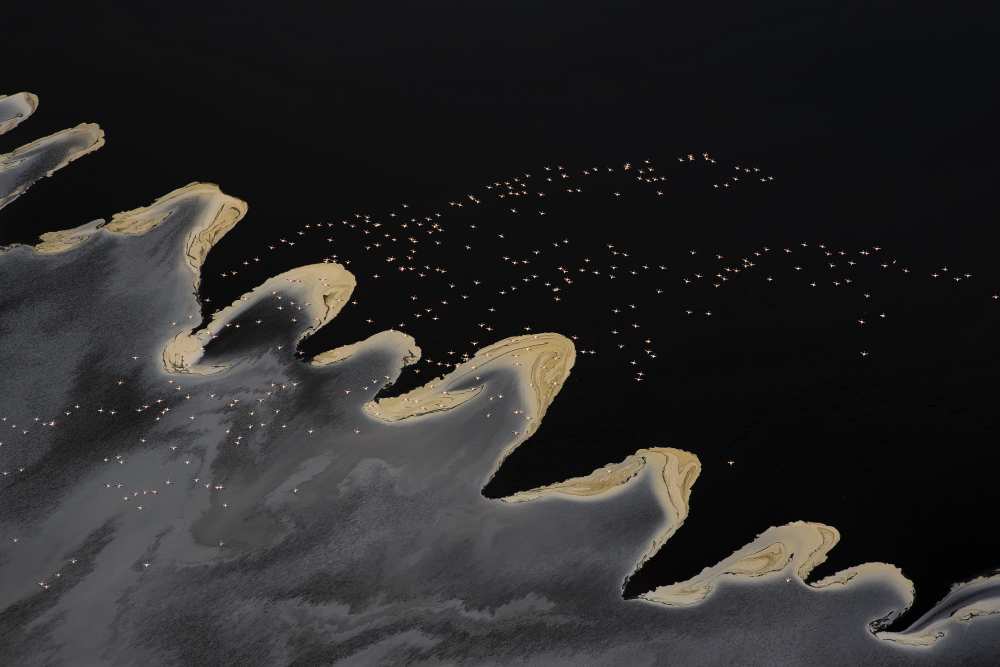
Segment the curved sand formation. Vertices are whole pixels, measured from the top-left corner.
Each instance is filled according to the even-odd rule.
[[[99,149],[104,143],[104,133],[97,124],[86,123],[53,134],[30,143],[0,157],[0,209],[8,205],[40,179],[50,176],[56,171],[82,156]]]
[[[105,222],[99,219],[70,229],[42,233],[39,237],[40,241],[32,248],[40,254],[56,254],[72,250],[93,237]]]
[[[207,326],[194,333],[183,332],[172,339],[165,347],[162,354],[164,369],[171,373],[213,374],[228,367],[219,365],[198,366],[206,345],[226,326],[247,310],[267,298],[283,299],[282,294],[290,296],[289,306],[296,308],[291,315],[293,321],[297,321],[300,316],[307,318],[308,324],[298,336],[297,342],[320,328],[335,317],[347,302],[355,286],[354,276],[338,263],[322,263],[298,267],[271,278],[214,315]]]
[[[28,92],[22,92],[10,95],[0,96],[0,135],[12,130],[34,113],[38,105],[38,96]]]
[[[669,540],[683,524],[689,514],[691,490],[701,471],[701,463],[695,454],[674,448],[641,449],[621,462],[607,465],[587,475],[516,493],[501,500],[510,503],[529,502],[551,497],[561,497],[576,501],[601,500],[627,486],[645,470],[650,473],[651,487],[665,515],[664,521],[649,547],[641,556],[633,571],[637,570]]]
[[[452,372],[399,396],[382,398],[365,405],[365,411],[372,417],[385,422],[395,422],[452,409],[465,403],[481,393],[482,385],[452,389],[456,385],[479,380],[479,373],[501,367],[516,369],[532,405],[527,427],[521,440],[527,439],[537,428],[548,407],[561,388],[575,361],[575,348],[569,338],[553,333],[543,333],[508,338],[481,349],[469,360],[457,366]]]
[[[947,635],[950,630],[960,625],[965,625],[977,619],[1000,614],[1000,574],[987,577],[980,577],[967,582],[956,584],[941,601],[902,632],[883,632],[878,635],[886,640],[913,647],[930,647]]]
[[[421,358],[421,350],[412,336],[396,330],[387,330],[375,334],[362,341],[341,346],[316,354],[311,360],[311,364],[319,367],[332,365],[352,357],[359,352],[370,347],[389,347],[399,351],[403,367],[416,363]]]
[[[184,258],[194,277],[195,290],[200,282],[200,269],[209,250],[246,214],[248,206],[245,202],[222,192],[217,185],[208,183],[191,183],[159,198],[151,205],[114,214],[110,221],[97,220],[74,228],[40,234],[40,243],[34,246],[34,251],[45,254],[53,254],[71,251],[101,231],[129,236],[146,234],[162,225],[179,206],[201,203],[203,213],[191,226],[184,244]]]
[[[216,184],[194,182],[160,197],[151,205],[115,214],[104,227],[109,232],[126,235],[136,235],[145,234],[163,224],[177,207],[196,198],[203,204],[204,213],[191,227],[185,240],[184,251],[185,261],[195,277],[194,284],[195,289],[200,283],[200,269],[210,249],[247,214],[247,202],[225,194]]]
[[[834,527],[812,522],[795,522],[767,529],[751,542],[713,567],[707,567],[699,574],[685,581],[659,587],[639,597],[668,606],[685,606],[695,604],[706,599],[721,581],[728,578],[752,580],[763,580],[783,578],[790,581],[792,577],[804,581],[816,566],[825,561],[829,552],[840,539],[839,533]],[[835,586],[847,585],[860,578],[879,578],[897,590],[907,601],[905,609],[913,602],[913,584],[894,566],[881,563],[867,563],[847,569],[808,585],[819,590]]]

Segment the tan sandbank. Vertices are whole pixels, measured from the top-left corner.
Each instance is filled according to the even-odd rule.
[[[362,350],[372,347],[391,347],[399,352],[404,367],[415,363],[421,358],[421,351],[413,337],[396,330],[386,330],[377,333],[362,341],[345,345],[319,353],[312,358],[311,363],[316,366],[326,366],[335,364],[353,356]]]
[[[38,96],[28,92],[22,92],[10,95],[0,96],[0,135],[12,130],[34,113],[38,105]]]
[[[619,463],[609,464],[596,470],[588,475],[517,493],[507,497],[502,501],[512,503],[526,502],[558,497],[579,501],[599,501],[624,488],[646,469],[650,474],[651,488],[665,514],[661,528],[656,532],[650,545],[640,557],[633,570],[637,569],[669,540],[683,524],[689,514],[691,491],[701,471],[700,461],[694,454],[680,449],[663,447],[639,450]]]
[[[20,147],[10,153],[0,156],[0,175],[7,175],[12,183],[10,190],[0,191],[0,208],[4,207],[17,198],[41,178],[48,177],[78,158],[97,150],[104,145],[104,133],[98,125],[86,123],[52,134]],[[51,157],[56,159],[43,173],[33,173],[32,165],[36,162]]]
[[[672,521],[682,521],[687,516],[691,490],[701,470],[700,462],[694,454],[674,448],[651,448],[639,450],[618,463],[608,464],[587,475],[516,493],[502,500],[513,503],[531,501],[549,497],[567,497],[577,499],[585,499],[603,495],[624,486],[648,466],[655,471],[657,482],[655,486]]]
[[[366,404],[363,409],[372,417],[390,423],[452,409],[465,403],[483,391],[481,384],[456,390],[449,389],[458,384],[478,381],[480,374],[486,370],[503,367],[518,369],[518,374],[527,391],[525,393],[531,403],[528,424],[519,441],[527,439],[537,428],[548,407],[562,386],[575,361],[575,349],[569,338],[553,333],[542,333],[508,338],[477,351],[473,358],[459,365],[450,373],[399,396],[383,398]]]
[[[295,318],[305,317],[308,325],[300,335],[299,340],[320,328],[335,317],[347,302],[355,286],[354,276],[341,265],[334,263],[322,263],[297,267],[269,279],[215,314],[207,326],[195,333],[185,332],[177,334],[162,350],[163,367],[169,373],[210,374],[227,369],[226,365],[199,365],[206,344],[243,312],[266,298],[282,298],[287,295],[295,309],[288,314]]]
[[[180,205],[200,201],[202,208],[195,220],[188,224],[190,228],[184,242],[184,260],[194,276],[193,285],[196,290],[200,280],[200,269],[210,249],[245,216],[248,208],[246,202],[223,193],[217,185],[206,183],[192,183],[159,198],[151,205],[115,214],[108,222],[99,220],[70,229],[44,233],[40,237],[40,242],[33,247],[36,252],[47,254],[66,252],[74,249],[97,233],[102,232],[132,236],[146,234],[164,223]]]
[[[245,216],[248,209],[247,202],[225,194],[216,184],[194,182],[171,192],[147,206],[115,214],[104,228],[109,232],[126,235],[141,235],[155,229],[165,222],[181,203],[200,199],[203,209],[197,220],[192,224],[185,241],[184,250],[185,261],[195,277],[195,288],[200,282],[200,270],[210,249]]]
[[[711,594],[720,581],[727,579],[776,579],[782,577],[804,581],[816,566],[825,561],[829,552],[841,538],[836,528],[818,523],[801,521],[767,529],[750,543],[713,567],[707,567],[699,574],[685,581],[659,587],[640,596],[644,599],[672,606],[685,606],[699,603]],[[816,589],[847,585],[860,578],[870,579],[876,578],[895,588],[906,601],[907,608],[913,599],[913,585],[896,567],[883,563],[866,563],[840,572],[809,585]]]
[[[40,242],[33,246],[34,250],[41,254],[57,254],[74,249],[92,237],[100,228],[104,224],[104,220],[96,220],[74,228],[44,233],[39,236]]]
[[[1000,574],[993,574],[954,585],[946,596],[933,608],[903,632],[879,632],[880,638],[912,647],[930,647],[948,634],[953,629],[981,618],[993,616],[1000,614]]]

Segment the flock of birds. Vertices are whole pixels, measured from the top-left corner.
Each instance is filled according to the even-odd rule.
[[[670,209],[656,208],[657,200],[671,200],[683,194],[670,187],[697,166],[695,196],[730,196],[732,191],[772,187],[775,178],[755,166],[721,165],[709,153],[680,155],[671,173],[649,161],[574,169],[557,165],[495,181],[443,205],[422,210],[404,203],[382,214],[356,213],[335,221],[313,222],[264,240],[259,253],[237,259],[207,278],[203,292],[213,293],[216,303],[227,303],[274,272],[313,261],[340,262],[359,279],[354,297],[334,323],[305,343],[302,349],[315,352],[387,329],[396,329],[413,335],[425,354],[400,381],[400,389],[416,386],[470,358],[477,349],[508,336],[549,330],[567,334],[577,346],[578,362],[601,356],[602,366],[617,365],[631,382],[649,382],[662,367],[667,331],[684,325],[678,320],[712,320],[717,327],[727,327],[725,293],[740,283],[797,285],[814,291],[810,300],[844,292],[846,309],[838,316],[845,326],[869,332],[892,318],[877,284],[889,274],[965,287],[974,274],[945,265],[914,269],[879,245],[849,249],[818,241],[793,241],[779,245],[762,245],[737,255],[701,248],[670,248],[671,240],[658,229],[664,222],[627,220],[631,231],[625,231],[616,211],[628,199],[668,217]],[[874,352],[862,338],[845,338],[845,354],[865,360]],[[622,233],[634,235],[638,225],[643,237],[637,248],[620,241]],[[250,243],[243,241],[235,252],[243,254]]]

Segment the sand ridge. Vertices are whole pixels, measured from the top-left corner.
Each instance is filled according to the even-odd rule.
[[[520,440],[526,439],[535,431],[545,412],[569,374],[575,359],[575,348],[568,338],[556,333],[541,333],[508,338],[478,350],[472,358],[460,364],[451,372],[415,389],[398,396],[382,398],[365,405],[365,410],[371,417],[390,423],[452,409],[464,404],[482,392],[482,385],[455,390],[450,387],[469,381],[478,381],[481,371],[502,367],[516,369],[532,405],[527,428]]]
[[[21,92],[16,94],[0,96],[0,136],[12,130],[34,113],[38,105],[38,96],[28,92]]]
[[[21,195],[37,181],[51,175],[75,160],[104,146],[104,132],[98,125],[91,123],[83,123],[73,128],[65,129],[22,146],[7,154],[0,156],[0,208],[5,207]]]
[[[215,314],[207,326],[193,333],[185,331],[178,334],[165,346],[162,353],[163,367],[168,373],[211,374],[227,369],[226,365],[199,365],[205,346],[229,324],[250,308],[268,298],[281,301],[291,309],[290,320],[298,325],[299,316],[305,318],[305,325],[296,342],[308,336],[334,318],[348,301],[355,286],[354,276],[341,265],[334,263],[322,263],[298,267],[272,277]]]

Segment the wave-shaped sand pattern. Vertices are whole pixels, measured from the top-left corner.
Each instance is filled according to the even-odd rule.
[[[50,176],[73,161],[100,148],[104,143],[104,133],[97,124],[85,123],[69,129],[63,130],[25,145],[10,153],[0,156],[0,209],[8,205],[40,179]]]
[[[421,351],[413,337],[395,330],[386,330],[373,335],[362,341],[337,347],[317,354],[311,359],[311,363],[317,366],[325,366],[335,364],[373,347],[382,346],[396,350],[401,356],[404,366],[409,366],[416,362],[421,356]]]
[[[214,316],[208,325],[194,333],[181,333],[167,345],[162,354],[165,370],[172,373],[188,373],[209,374],[226,370],[224,365],[197,365],[206,345],[241,315],[268,298],[274,298],[280,301],[288,298],[289,320],[301,328],[297,342],[333,319],[348,300],[355,285],[354,277],[339,264],[329,263],[299,267],[273,277]],[[304,318],[305,328],[297,321],[300,317]]]
[[[481,393],[482,386],[476,386],[453,389],[459,385],[476,383],[484,372],[502,367],[523,370],[520,374],[532,399],[531,414],[526,418],[530,422],[522,437],[526,439],[535,430],[568,376],[575,360],[575,348],[569,339],[558,334],[544,333],[508,338],[481,349],[471,359],[461,364],[445,377],[441,377],[402,395],[380,399],[366,405],[368,413],[378,419],[388,422],[396,422],[457,407]]]
[[[38,105],[38,96],[28,92],[22,92],[17,94],[0,96],[0,135],[12,130],[34,113]]]
[[[734,553],[715,566],[706,568],[698,575],[686,581],[660,587],[641,596],[647,600],[673,606],[683,606],[699,603],[708,597],[723,578],[752,579],[782,578],[789,582],[793,576],[800,581],[805,581],[814,568],[826,560],[827,555],[840,539],[839,532],[834,528],[823,524],[808,522],[795,522],[781,526],[769,528],[749,544]],[[883,576],[886,583],[895,588],[907,599],[907,609],[913,598],[913,585],[897,568],[881,563],[867,563],[840,572],[810,585],[817,589],[838,585],[847,585],[860,576]]]
[[[977,619],[1000,614],[1000,576],[993,575],[958,584],[936,605],[902,632],[883,632],[880,636],[885,639],[909,646],[929,647],[946,637],[949,631],[967,624]]]
[[[654,660],[735,662],[754,655],[795,662],[799,642],[838,646],[859,662],[927,665],[986,645],[988,629],[968,646],[941,642],[918,652],[902,641],[942,631],[954,619],[983,618],[999,587],[987,580],[946,599],[938,615],[887,642],[873,640],[867,625],[909,605],[913,588],[892,566],[864,564],[807,586],[787,586],[808,576],[839,538],[834,528],[804,522],[767,530],[754,542],[689,582],[659,588],[638,601],[621,598],[622,583],[673,536],[697,505],[691,494],[702,465],[695,454],[674,448],[653,447],[587,475],[494,501],[480,490],[508,454],[537,430],[574,366],[573,341],[555,332],[513,337],[486,347],[448,374],[399,397],[380,394],[421,353],[414,339],[391,330],[303,361],[294,356],[294,344],[332,321],[351,296],[356,278],[338,264],[309,265],[272,277],[199,327],[196,288],[206,253],[246,214],[246,205],[209,185],[191,184],[147,206],[0,253],[11,308],[0,308],[0,325],[8,332],[3,363],[24,373],[18,382],[0,386],[4,414],[22,426],[0,451],[6,484],[0,490],[0,623],[5,627],[4,654],[14,664],[152,661],[157,664],[331,663],[338,660],[619,664]],[[247,335],[254,353],[214,351],[212,345]],[[719,618],[742,618],[737,642]],[[50,320],[70,315],[74,326],[51,331]]]

